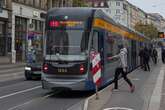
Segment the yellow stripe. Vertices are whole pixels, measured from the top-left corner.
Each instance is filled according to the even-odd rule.
[[[144,41],[144,38],[139,37],[139,36],[134,33],[131,33],[127,31],[123,30],[120,28],[116,26],[101,19],[96,18],[95,20],[94,18],[94,21],[93,26],[96,27],[104,29],[114,33],[120,34],[122,37],[130,38],[131,39],[140,41]]]

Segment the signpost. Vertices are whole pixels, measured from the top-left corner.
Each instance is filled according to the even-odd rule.
[[[92,61],[92,67],[93,81],[95,83],[96,95],[96,99],[99,99],[98,91],[98,87],[100,83],[101,77],[101,62],[100,53],[94,52],[91,53]]]

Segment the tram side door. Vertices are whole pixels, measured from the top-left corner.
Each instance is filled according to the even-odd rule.
[[[136,53],[137,55],[136,48],[136,41],[133,41],[132,39],[131,44],[132,48],[131,51],[132,56],[131,54],[132,57],[131,59],[132,61],[132,69],[135,69],[137,65],[137,61],[136,63],[137,59],[136,61],[137,56]]]

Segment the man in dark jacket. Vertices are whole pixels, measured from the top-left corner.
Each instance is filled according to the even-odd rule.
[[[165,65],[165,47],[162,47],[161,51],[162,61]]]
[[[152,59],[155,64],[157,64],[157,61],[158,53],[155,47],[154,49],[153,47],[152,52]]]
[[[144,54],[144,50],[141,46],[140,52],[139,50],[140,63],[141,69],[144,69],[144,59],[143,58]]]
[[[146,46],[144,49],[143,60],[144,58],[144,70],[146,71],[150,71],[150,64],[149,66],[150,56],[149,51]]]

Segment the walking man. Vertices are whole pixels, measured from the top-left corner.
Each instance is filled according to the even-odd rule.
[[[141,69],[144,69],[144,59],[143,58],[144,54],[144,50],[141,46],[140,52],[139,50],[140,63]]]
[[[152,53],[152,58],[154,63],[157,64],[157,61],[158,53],[156,49],[157,48],[153,48]]]
[[[162,61],[165,65],[165,47],[162,47],[161,52]]]
[[[117,56],[120,60],[120,64],[119,67],[116,68],[114,80],[114,89],[117,90],[118,88],[118,78],[121,73],[122,75],[122,76],[126,82],[127,82],[130,87],[130,91],[133,92],[134,92],[135,87],[131,82],[129,78],[128,80],[127,73],[127,51],[126,47],[125,49],[123,45],[119,45],[120,53],[118,55],[111,57],[107,58],[109,59],[112,60],[110,59],[117,58]]]
[[[144,71],[150,71],[150,64],[149,66],[150,56],[149,51],[146,46],[144,49],[144,57],[143,55],[144,63]]]

